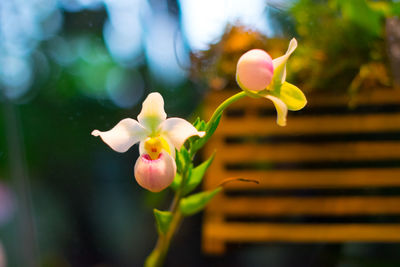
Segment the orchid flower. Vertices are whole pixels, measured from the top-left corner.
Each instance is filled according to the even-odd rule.
[[[140,156],[137,160],[135,166],[135,178],[139,185],[148,190],[154,192],[158,192],[168,187],[172,182],[176,174],[175,149],[180,150],[186,140],[190,137],[196,135],[200,137],[204,136],[205,132],[199,132],[194,126],[184,119],[178,118],[168,118],[164,110],[164,101],[162,97],[159,93],[152,93],[147,96],[142,105],[142,109],[136,120],[128,118],[122,120],[110,130],[105,132],[94,130],[92,135],[101,137],[104,142],[117,152],[126,152],[130,147],[139,142],[139,150]]]
[[[277,111],[277,124],[281,126],[285,126],[287,113],[288,110],[296,111],[301,109],[306,105],[307,101],[302,91],[294,85],[285,81],[286,77],[286,63],[289,57],[297,47],[297,41],[293,38],[290,42],[287,52],[282,56],[272,60],[268,53],[262,50],[258,49],[251,50],[242,55],[237,64],[236,79],[239,85],[249,96],[256,97],[264,97],[270,99],[273,103]]]

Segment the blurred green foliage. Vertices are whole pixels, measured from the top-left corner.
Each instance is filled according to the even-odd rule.
[[[167,86],[153,76],[145,60],[138,60],[134,66],[125,66],[115,61],[108,51],[99,28],[89,27],[82,30],[81,25],[91,24],[91,20],[85,17],[77,20],[73,13],[67,13],[64,27],[55,38],[42,41],[35,50],[32,62],[35,78],[29,91],[17,99],[8,100],[0,93],[0,181],[6,181],[20,199],[20,193],[13,182],[12,171],[9,141],[5,129],[10,122],[6,102],[15,111],[22,150],[27,182],[31,195],[28,205],[32,206],[36,232],[34,236],[38,252],[38,266],[93,266],[111,261],[117,266],[140,266],[153,244],[155,235],[152,215],[148,210],[156,205],[162,208],[167,194],[147,194],[134,182],[133,169],[138,152],[136,147],[123,154],[115,153],[90,134],[93,129],[107,130],[125,117],[135,118],[140,110],[142,101],[150,91],[158,91],[164,96],[167,113],[173,116],[186,117],[191,114],[201,100],[203,93],[187,78],[178,84]],[[0,239],[6,250],[9,266],[23,266],[26,259],[20,255],[21,239],[20,218],[18,213],[4,225],[0,225]],[[125,85],[130,105],[120,105],[112,96],[122,100],[127,98],[118,90]],[[104,20],[104,11],[100,10],[89,17]],[[70,16],[74,26],[67,20]],[[110,86],[110,80],[116,84]]]
[[[287,36],[297,36],[300,46],[293,56],[290,66],[291,70],[288,72],[295,81],[303,84],[303,87],[309,90],[335,90],[342,91],[349,90],[353,93],[362,88],[368,87],[387,86],[391,85],[387,51],[385,40],[385,18],[397,14],[399,7],[398,3],[386,1],[344,0],[299,0],[287,9],[287,16],[292,18],[293,27],[281,27],[280,31]],[[283,20],[281,15],[275,19]],[[295,32],[289,31],[294,28]]]

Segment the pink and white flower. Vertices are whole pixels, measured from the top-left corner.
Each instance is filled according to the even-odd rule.
[[[285,127],[288,110],[296,111],[301,109],[306,105],[307,101],[302,91],[294,85],[286,82],[286,64],[288,59],[297,47],[297,41],[293,38],[290,42],[287,52],[279,58],[272,59],[267,52],[259,49],[254,49],[249,51],[242,55],[237,64],[236,75],[236,79],[239,86],[249,95],[255,97],[263,97],[272,101],[277,111],[277,124]]]
[[[194,126],[184,119],[178,118],[168,118],[164,110],[164,101],[162,97],[159,93],[152,93],[147,96],[142,105],[142,109],[136,120],[129,118],[123,119],[109,131],[102,132],[98,130],[93,130],[92,135],[101,137],[104,142],[117,152],[125,152],[134,144],[139,143],[139,148],[140,156],[136,162],[135,167],[135,177],[137,182],[143,187],[153,192],[158,192],[168,187],[172,182],[176,174],[175,153],[175,149],[179,150],[188,138],[196,135],[200,137],[204,136],[205,132],[199,132]]]

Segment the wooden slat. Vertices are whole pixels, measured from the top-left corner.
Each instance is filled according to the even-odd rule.
[[[400,131],[400,113],[389,114],[373,114],[359,115],[359,114],[344,116],[335,115],[317,116],[310,116],[292,117],[288,116],[288,123],[286,127],[278,127],[275,122],[276,117],[265,117],[261,118],[247,117],[244,119],[223,117],[220,124],[224,126],[219,128],[214,135],[232,135],[236,136],[247,135],[273,135],[282,134],[286,135],[311,134],[354,133],[359,133],[393,131]]]
[[[264,171],[224,171],[214,168],[208,171],[214,175],[209,175],[205,184],[207,188],[214,188],[224,179],[230,177],[235,177],[259,180],[259,184],[238,182],[227,183],[224,187],[228,190],[233,189],[241,189],[246,190],[257,189],[255,190],[264,189],[277,188],[286,189],[313,188],[342,188],[365,187],[383,187],[400,186],[400,168],[372,169],[346,169],[308,170],[288,170]]]
[[[370,105],[393,104],[400,104],[400,89],[382,88],[365,92],[360,92],[354,99],[358,105]],[[350,96],[343,94],[330,94],[326,91],[321,93],[311,93],[307,94],[308,106],[316,107],[337,106],[347,106],[350,100]],[[238,90],[215,92],[211,92],[207,97],[206,102],[208,106],[215,108],[226,99],[236,93],[240,92],[239,88]],[[253,106],[262,106],[273,105],[265,99],[244,98],[234,103],[235,107],[248,107],[249,102]]]
[[[245,178],[258,180],[260,184],[236,182],[225,184],[227,193],[231,190],[296,189],[400,187],[400,168],[357,168],[269,170],[227,170],[224,166],[228,163],[239,163],[255,161],[278,163],[327,161],[336,162],[392,160],[400,159],[400,142],[390,141],[370,141],[310,143],[226,144],[222,142],[226,137],[283,135],[287,136],[328,134],[387,133],[400,132],[400,112],[382,113],[367,113],[361,114],[349,112],[344,114],[308,113],[306,109],[299,117],[288,114],[288,123],[286,127],[278,127],[275,122],[276,117],[274,112],[269,116],[259,117],[259,110],[274,110],[272,103],[264,99],[243,98],[229,107],[238,110],[243,109],[243,116],[233,117],[223,116],[220,126],[206,148],[206,154],[211,154],[215,148],[218,152],[204,182],[205,189],[214,188],[225,178]],[[224,222],[220,217],[235,216],[280,216],[291,215],[314,216],[385,215],[400,215],[400,196],[303,196],[254,197],[234,196],[219,194],[206,209],[203,237],[205,241],[204,250],[209,252],[222,253],[226,242],[341,242],[347,241],[368,242],[400,242],[400,224],[336,223],[314,224],[310,223],[294,224],[282,223]],[[400,104],[400,90],[386,89],[379,89],[361,93],[355,98],[357,105],[370,106],[396,105]],[[308,102],[307,108],[330,108],[342,110],[349,104],[349,96],[324,93],[322,94],[307,94]],[[205,111],[208,118],[220,103],[236,92],[213,92],[207,100]],[[213,215],[220,219],[213,220]],[[330,109],[320,109],[326,112]]]
[[[271,216],[294,215],[375,215],[380,214],[391,215],[396,214],[400,215],[400,197],[382,197],[360,196],[336,197],[231,197],[222,195],[213,201],[208,210],[209,212],[226,215],[241,216]]]
[[[394,159],[400,159],[400,142],[342,142],[320,143],[287,143],[265,144],[246,143],[240,144],[226,144],[222,141],[213,140],[208,144],[217,151],[216,159],[220,162],[233,162],[254,161],[289,162],[312,161],[316,160],[321,161],[325,160],[340,161],[367,160]]]
[[[224,240],[227,242],[266,242],[270,241],[299,242],[342,242],[346,241],[357,242],[400,242],[400,224],[300,224],[266,223],[222,223],[218,224],[207,225],[204,229],[206,236],[212,236],[215,238]]]
[[[223,239],[216,238],[212,236],[202,234],[202,251],[208,254],[215,254],[219,255],[224,253],[226,249],[225,243]],[[205,213],[204,217],[204,221],[205,219],[207,225],[221,224],[224,221],[223,214],[215,214],[210,215],[207,213]]]

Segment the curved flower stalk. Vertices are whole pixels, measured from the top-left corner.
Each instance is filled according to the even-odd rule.
[[[301,109],[306,105],[307,101],[302,91],[294,85],[285,81],[286,77],[286,64],[289,57],[297,47],[297,41],[293,38],[290,42],[287,52],[282,56],[272,60],[270,56],[265,51],[257,49],[249,51],[241,56],[237,65],[236,79],[239,86],[245,91],[247,95],[254,97],[264,97],[270,99],[273,103],[277,111],[277,124],[281,126],[286,126],[287,110],[296,111]]]
[[[176,173],[175,154],[175,149],[179,150],[187,139],[192,136],[196,135],[200,137],[204,136],[205,132],[200,132],[191,124],[185,120],[180,118],[168,118],[164,110],[164,101],[162,97],[159,93],[152,93],[147,96],[142,105],[142,109],[136,120],[129,118],[123,119],[109,131],[102,132],[98,130],[93,130],[92,135],[101,137],[104,142],[117,152],[126,152],[130,147],[139,142],[139,148],[140,156],[135,165],[135,177],[139,185],[148,190],[154,192],[158,192],[166,188],[172,183]]]

